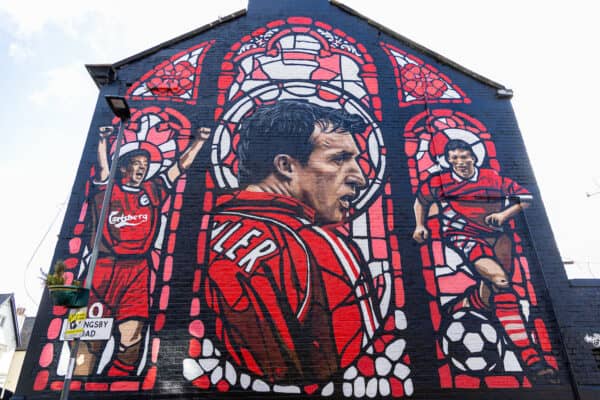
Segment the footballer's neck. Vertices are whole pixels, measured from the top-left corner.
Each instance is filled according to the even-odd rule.
[[[281,180],[271,174],[264,179],[260,182],[253,184],[248,185],[245,190],[253,192],[261,192],[277,194],[286,196],[291,197],[295,197],[290,187],[289,183]]]

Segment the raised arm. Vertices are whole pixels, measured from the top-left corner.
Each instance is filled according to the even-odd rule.
[[[190,146],[186,149],[177,162],[170,167],[167,171],[167,176],[171,182],[173,182],[192,165],[195,158],[209,137],[211,132],[209,128],[203,127],[198,128],[196,137]]]
[[[104,182],[108,180],[109,174],[110,169],[108,159],[108,151],[107,138],[113,133],[114,129],[112,126],[103,126],[99,128],[99,140],[97,150],[97,161],[98,163],[97,168],[96,179],[100,182]]]

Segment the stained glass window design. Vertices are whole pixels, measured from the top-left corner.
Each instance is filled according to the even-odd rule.
[[[438,214],[429,215],[427,222],[431,240],[420,245],[421,263],[426,290],[430,298],[429,306],[432,323],[437,339],[437,354],[440,383],[442,388],[518,388],[531,386],[515,353],[507,344],[506,340],[501,340],[502,333],[488,315],[472,310],[454,312],[450,309],[464,293],[478,284],[480,278],[475,276],[462,255],[446,244],[441,234],[441,224]],[[492,135],[481,122],[465,113],[446,109],[436,109],[417,114],[406,125],[404,133],[405,147],[412,190],[416,195],[419,186],[433,174],[449,166],[444,154],[445,143],[453,139],[463,140],[469,144],[477,158],[477,166],[500,172],[501,167],[498,161]],[[539,344],[547,363],[556,369],[557,365],[550,343],[544,321],[540,318],[531,316],[530,309],[537,305],[537,296],[531,280],[528,258],[524,254],[521,237],[515,230],[515,223],[512,219],[509,224],[512,243],[512,272],[509,277],[514,291],[517,295],[523,314],[533,328],[530,334],[534,342]],[[459,321],[463,319],[477,320],[483,331],[483,338],[487,337],[495,340],[497,360],[476,359],[469,365],[453,356],[454,339],[463,340],[464,331]],[[483,340],[481,346],[488,344]]]
[[[194,105],[197,99],[203,60],[211,46],[214,44],[214,40],[201,43],[190,48],[175,55],[161,63],[153,69],[145,74],[129,88],[126,94],[129,99],[136,100],[154,100],[184,102],[187,104]]]
[[[157,374],[157,364],[160,345],[159,333],[163,329],[169,300],[170,282],[173,271],[173,255],[186,181],[185,174],[175,182],[175,186],[159,212],[159,224],[156,237],[150,248],[150,297],[155,315],[149,322],[143,334],[141,358],[137,366],[136,378],[106,377],[106,369],[116,345],[114,336],[104,343],[102,352],[95,371],[81,379],[75,373],[71,384],[72,390],[95,391],[132,391],[149,390],[154,387]],[[138,149],[145,150],[150,157],[146,180],[151,179],[171,166],[188,146],[191,136],[191,124],[185,116],[173,108],[152,106],[141,109],[132,108],[132,116],[124,128],[124,138],[120,152],[121,156]],[[34,390],[61,390],[70,355],[69,342],[60,340],[67,311],[65,307],[53,306],[52,317],[47,329],[47,342],[40,353],[38,370],[35,377]],[[85,276],[90,261],[91,251],[89,242],[91,233],[86,228],[90,218],[90,204],[97,167],[91,167],[89,173],[89,178],[85,186],[85,197],[68,246],[69,257],[65,259],[66,269],[65,275],[67,283]],[[108,138],[111,160],[116,146],[116,134]],[[119,121],[116,117],[112,122],[115,133],[118,128]],[[90,309],[90,315],[94,314],[93,305]]]
[[[435,103],[463,103],[468,104],[472,102],[461,89],[456,85],[444,74],[431,65],[426,63],[419,58],[400,49],[388,43],[381,42],[380,45],[388,56],[393,66],[398,91],[399,105],[405,107],[416,104]]]
[[[204,203],[204,210],[212,209],[219,191],[237,189],[238,164],[236,154],[239,139],[237,129],[241,120],[251,114],[257,106],[285,99],[298,99],[360,115],[367,126],[364,132],[354,136],[360,151],[359,164],[368,183],[355,201],[351,221],[339,230],[357,245],[365,259],[373,279],[384,327],[381,334],[348,369],[343,377],[343,395],[352,396],[355,381],[379,381],[385,391],[395,397],[413,394],[410,360],[402,333],[408,327],[404,311],[404,293],[401,260],[397,238],[394,234],[393,202],[386,174],[386,150],[380,125],[382,119],[377,70],[366,48],[344,32],[325,23],[306,17],[291,17],[285,20],[274,21],[244,37],[225,55],[218,83],[218,94],[215,118],[217,125],[213,139],[211,158],[212,169],[206,177],[207,192]],[[193,320],[189,327],[190,339],[187,358],[184,362],[184,377],[199,389],[215,388],[220,391],[227,391],[234,387],[238,389],[327,395],[333,393],[333,383],[301,387],[272,385],[238,368],[218,350],[218,346],[206,333],[201,311],[202,271],[198,269],[194,277],[194,297],[190,311]],[[209,233],[210,215],[203,216],[198,244],[198,263],[204,262],[205,252],[203,246]],[[221,379],[211,379],[214,370]]]

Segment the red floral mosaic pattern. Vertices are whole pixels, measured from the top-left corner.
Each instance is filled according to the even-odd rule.
[[[518,388],[531,387],[531,383],[522,371],[507,371],[500,373],[491,371],[487,374],[471,374],[457,371],[443,351],[444,328],[448,327],[449,316],[444,307],[470,288],[478,284],[477,280],[464,272],[463,260],[459,261],[456,253],[447,247],[442,240],[440,223],[437,216],[428,218],[427,225],[431,235],[431,240],[420,246],[422,269],[427,292],[430,296],[429,307],[433,328],[438,336],[437,347],[438,370],[441,388],[475,389],[480,388]],[[408,158],[409,175],[413,193],[417,192],[419,185],[440,170],[440,163],[444,163],[443,155],[445,145],[449,139],[460,139],[468,142],[479,159],[480,167],[490,168],[500,172],[500,165],[496,157],[496,149],[491,135],[482,123],[467,114],[446,109],[421,112],[411,119],[404,128],[405,152]],[[532,284],[528,261],[523,252],[522,239],[515,231],[515,222],[510,220],[509,227],[513,244],[512,272],[510,276],[511,286],[521,301],[533,307],[537,305],[536,293]],[[544,321],[539,318],[533,318],[530,323],[534,330],[530,333],[539,346],[547,363],[557,369],[557,362],[552,353],[552,349]]]
[[[149,343],[147,349],[147,362],[143,374],[136,378],[121,379],[116,377],[96,376],[86,376],[84,381],[74,376],[71,385],[71,391],[145,391],[153,389],[156,382],[158,357],[160,346],[158,334],[162,329],[165,321],[170,289],[169,283],[173,272],[173,255],[186,181],[185,174],[177,180],[174,190],[162,208],[161,214],[167,220],[161,247],[154,246],[151,252],[150,289],[152,297],[159,300],[159,304],[151,304],[157,311],[155,318],[150,321]],[[190,141],[191,125],[188,119],[178,111],[171,108],[148,107],[141,109],[132,108],[132,116],[124,128],[124,140],[121,153],[137,149],[145,149],[150,155],[150,163],[148,177],[165,169],[186,149]],[[47,328],[48,341],[44,346],[39,358],[34,387],[34,391],[62,391],[64,376],[57,374],[58,365],[69,355],[68,346],[59,339],[61,329],[68,310],[64,307],[54,306],[51,312],[53,316]],[[73,236],[69,242],[69,257],[65,260],[66,268],[65,274],[67,283],[84,275],[90,256],[90,247],[84,242],[86,222],[88,218],[88,201],[82,204],[78,219],[73,229]],[[89,174],[90,178],[85,185],[85,197],[89,198],[92,183],[96,175],[95,167],[91,167]],[[116,134],[109,138],[111,159],[114,152]],[[116,117],[112,122],[116,133],[119,121]]]
[[[444,93],[448,89],[448,85],[441,79],[439,75],[435,73],[425,66],[420,66],[413,64],[406,64],[400,71],[405,90],[413,97],[416,99],[439,99]]]
[[[198,86],[200,82],[200,76],[202,69],[202,64],[207,52],[214,43],[214,40],[201,43],[179,53],[178,53],[149,71],[136,82],[129,89],[126,94],[128,99],[139,100],[160,100],[167,101],[184,102],[192,105],[196,104],[198,93]]]
[[[421,59],[402,50],[390,44],[380,42],[381,46],[388,56],[393,66],[398,90],[399,106],[404,107],[415,104],[434,103],[462,103],[469,104],[471,101],[457,85],[453,84],[449,77],[438,71],[434,66],[424,63]]]
[[[180,96],[189,91],[193,85],[194,66],[187,61],[182,61],[176,64],[170,63],[163,68],[157,71],[155,75],[151,78],[147,84],[147,86],[154,95],[159,96]]]

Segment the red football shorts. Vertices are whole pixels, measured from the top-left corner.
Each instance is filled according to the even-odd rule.
[[[463,254],[466,259],[472,263],[481,258],[484,257],[494,258],[495,254],[491,245],[485,239],[461,235],[451,235],[453,236],[448,236],[448,238],[453,247]]]
[[[115,260],[111,258],[98,258],[94,272],[92,289],[90,295],[90,305],[99,302],[103,304],[103,317],[113,317],[118,321],[133,318],[142,318],[147,319],[149,315],[149,268],[146,259],[124,260]]]

